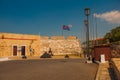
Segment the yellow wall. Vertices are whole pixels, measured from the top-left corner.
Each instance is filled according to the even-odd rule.
[[[18,47],[17,56],[21,56],[21,51],[20,50],[21,46],[25,46],[26,48],[25,56],[26,54],[26,56],[30,56],[30,45],[33,50],[34,48],[34,55],[32,56],[39,56],[40,54],[40,36],[32,35],[23,34],[19,34],[5,33],[0,33],[0,56],[4,56],[2,57],[7,56],[13,56],[13,46],[16,45]]]

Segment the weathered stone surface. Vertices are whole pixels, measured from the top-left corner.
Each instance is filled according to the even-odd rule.
[[[76,40],[78,38],[75,36],[68,36],[67,39],[70,40]]]
[[[96,77],[96,79],[94,80],[111,80],[110,74],[108,68],[109,68],[109,64],[107,63],[100,63],[99,66],[98,71]]]
[[[76,36],[68,36],[65,40],[64,36],[54,36],[50,37],[46,36],[34,35],[22,34],[6,33],[0,33],[0,56],[4,57],[4,56],[6,57],[13,56],[13,47],[16,46],[17,46],[17,52],[16,50],[17,54],[16,52],[17,55],[15,56],[21,56],[21,52],[22,52],[21,50],[22,46],[25,46],[25,55],[27,56],[31,56],[31,55],[30,48],[34,49],[34,54],[32,56],[38,56],[42,55],[46,50],[47,52],[51,49],[53,54],[56,55],[74,54],[81,55],[82,51],[81,45],[79,40],[78,40]]]
[[[64,40],[64,36],[53,36],[52,35],[51,40]]]
[[[68,38],[70,39],[66,39],[61,36],[60,35],[60,39],[59,36],[54,37],[56,36],[52,37],[52,38],[47,40],[45,39],[46,40],[42,39],[41,40],[41,51],[43,54],[46,50],[48,52],[51,47],[51,49],[54,55],[58,55],[71,54],[80,54],[82,52],[81,47],[80,41],[77,39],[73,37],[72,39]]]

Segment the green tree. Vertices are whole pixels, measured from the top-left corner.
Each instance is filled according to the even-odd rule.
[[[120,26],[119,26],[115,28],[110,31],[111,32],[106,33],[106,35],[104,37],[105,40],[110,40],[108,41],[113,42],[120,41]]]

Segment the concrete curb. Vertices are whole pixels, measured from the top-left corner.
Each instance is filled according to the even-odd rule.
[[[11,60],[7,57],[2,57],[1,59],[0,57],[0,61],[6,61]]]

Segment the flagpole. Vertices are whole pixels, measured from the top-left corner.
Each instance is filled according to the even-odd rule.
[[[69,31],[68,29],[69,33],[68,31],[68,36],[70,36],[70,29],[72,26],[70,23],[68,26]]]
[[[62,30],[62,37],[63,35],[63,28]]]
[[[69,30],[68,33],[68,37],[70,33],[70,32]]]

